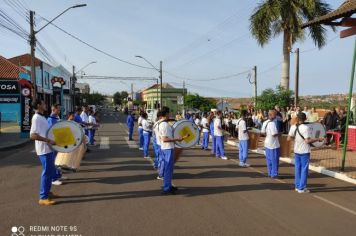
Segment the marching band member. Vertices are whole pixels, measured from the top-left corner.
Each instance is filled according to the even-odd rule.
[[[50,128],[60,120],[59,113],[60,115],[61,108],[59,104],[53,104],[51,108],[52,111],[50,116],[47,119],[48,124],[49,128]],[[62,173],[60,169],[56,167],[55,170],[55,174],[53,178],[52,183],[54,185],[62,185],[62,180],[67,179],[63,177],[62,178]],[[57,152],[54,151],[54,155],[56,158]]]
[[[207,118],[207,114],[206,111],[203,115],[202,122],[201,120],[201,124],[203,131],[202,129],[203,134],[202,149],[207,150],[208,150],[209,138],[209,122]]]
[[[149,155],[149,150],[150,140],[152,132],[152,128],[150,123],[147,120],[148,116],[147,113],[143,113],[142,118],[142,125],[143,131],[144,145],[143,143],[144,158],[150,158]]]
[[[212,139],[212,145],[211,154],[214,155],[215,155],[216,151],[216,138],[214,134],[214,114],[212,111],[209,116],[209,120],[208,118],[209,124],[210,132]]]
[[[139,150],[143,150],[144,139],[143,134],[142,121],[143,117],[142,119],[143,112],[141,110],[140,115],[138,119],[138,128],[139,144]]]
[[[163,121],[159,123],[158,128],[159,132],[159,136],[161,143],[161,157],[163,161],[164,167],[164,172],[163,177],[164,175],[163,189],[162,194],[166,195],[167,194],[174,194],[178,189],[172,185],[172,179],[174,167],[174,142],[184,140],[180,137],[174,138],[173,133],[172,127],[168,123],[170,112],[168,107],[163,107],[161,112],[162,118],[163,116]]]
[[[310,127],[304,124],[307,118],[306,113],[297,113],[298,124],[292,126],[289,132],[287,140],[289,141],[294,140],[295,166],[295,190],[299,193],[309,193],[310,191],[306,188],[307,184],[308,172],[310,156],[311,149],[310,144],[314,142],[320,142],[324,140],[323,138],[311,138],[312,135]]]
[[[93,111],[91,110],[89,110],[89,117],[88,121],[90,125],[89,130],[89,144],[91,145],[95,145],[94,141],[96,126],[97,128],[97,123],[95,115]]]
[[[127,118],[127,122],[126,122],[128,127],[129,133],[129,141],[133,141],[133,137],[134,121],[134,114],[132,113],[130,113]]]
[[[199,130],[198,140],[197,144],[198,146],[200,142],[201,128],[201,121],[199,115],[200,114],[196,114],[194,115],[195,117],[194,122],[197,126]]]
[[[48,144],[55,145],[55,142],[46,138],[47,132],[49,128],[48,122],[44,116],[44,112],[46,111],[46,105],[42,100],[38,99],[32,103],[37,113],[32,117],[32,123],[30,131],[30,139],[35,141],[35,148],[37,155],[38,155],[42,165],[42,170],[40,188],[40,196],[39,205],[54,205],[56,202],[50,199],[52,197],[58,197],[50,192],[53,177],[55,173],[55,156],[53,151]]]
[[[163,121],[161,113],[161,111],[158,111],[157,114],[157,121],[154,123],[153,128],[153,142],[155,154],[154,166],[157,170],[158,168],[158,174],[157,179],[162,180],[163,180],[163,176],[164,164],[163,165],[160,156],[162,155],[160,154],[161,150],[161,142],[159,136],[158,125]]]
[[[84,107],[83,105],[82,113],[80,115],[82,122],[83,125],[85,125],[84,129],[85,131],[85,135],[89,136],[89,130],[87,126],[88,124],[89,126],[89,118],[88,113],[89,109],[87,105],[85,105]]]
[[[238,130],[239,148],[239,166],[242,167],[249,167],[250,165],[246,163],[248,157],[249,139],[248,131],[246,121],[247,116],[247,112],[246,110],[242,110],[241,113],[241,117],[237,122],[236,129]]]
[[[222,127],[222,122],[221,117],[222,119],[222,115],[221,111],[217,111],[217,113],[214,122],[214,134],[216,141],[216,154],[215,152],[216,158],[220,158],[224,160],[228,160],[229,159],[225,156],[224,147],[224,135],[223,133],[224,131]]]
[[[274,120],[276,117],[276,111],[274,110],[270,110],[268,114],[269,118],[269,119],[264,122],[262,126],[261,133],[266,135],[265,144],[264,142],[265,147],[266,159],[267,163],[268,175],[269,176],[273,178],[278,178],[279,162],[280,153],[280,149],[279,138],[278,140],[279,133],[276,124]]]

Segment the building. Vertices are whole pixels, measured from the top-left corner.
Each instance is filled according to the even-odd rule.
[[[163,83],[162,86],[162,105],[165,106],[169,107],[172,111],[174,113],[181,109],[180,104],[178,104],[178,99],[188,92],[186,91],[188,90],[181,88],[175,88],[169,84],[167,83]],[[152,109],[157,108],[160,101],[160,85],[155,84],[155,85],[141,91],[141,97],[142,101],[146,104],[146,109]]]
[[[30,79],[28,71],[16,65],[0,55],[0,104],[1,122],[15,122],[20,124],[21,111],[20,96],[20,91],[19,87],[18,80],[23,79]]]
[[[79,89],[79,93],[84,94],[89,94],[90,92],[90,85],[87,83],[76,83],[75,87],[78,91]]]
[[[71,100],[72,92],[71,74],[62,66],[55,67],[35,57],[36,84],[37,90],[37,98],[43,99],[47,106],[47,110],[50,111],[52,104],[56,103],[60,103],[64,108],[65,115],[69,111],[73,110],[72,104]],[[24,68],[29,71],[31,70],[31,58],[30,54],[25,54],[7,59],[16,65]],[[64,91],[64,95],[63,104],[61,104],[60,93],[60,91],[53,88],[51,81],[53,77],[61,77],[65,80],[65,84],[63,87]]]

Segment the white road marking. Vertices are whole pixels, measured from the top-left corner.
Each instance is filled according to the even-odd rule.
[[[100,149],[110,149],[110,138],[108,137],[100,137]]]
[[[342,206],[338,204],[324,198],[316,195],[314,195],[312,196],[328,204],[338,208],[351,214],[355,216],[356,216],[356,212],[352,210]]]
[[[136,141],[129,141],[128,137],[125,137],[126,142],[129,147],[129,148],[134,149],[134,148],[137,149],[140,147],[134,142]]]

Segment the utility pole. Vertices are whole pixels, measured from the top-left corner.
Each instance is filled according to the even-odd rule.
[[[72,79],[72,86],[73,102],[73,111],[75,111],[76,101],[75,87],[76,83],[76,76],[75,71],[75,67],[73,64],[72,71],[73,69],[72,74],[73,72]]]
[[[162,78],[163,80],[162,76],[163,78],[162,67],[162,61],[160,61],[160,71],[159,69],[160,75],[160,106],[161,110],[163,106],[162,97]]]
[[[254,66],[253,70],[254,72],[254,79],[253,83],[254,91],[254,106],[258,105],[257,104],[257,66]]]
[[[299,48],[297,48],[295,52],[296,54],[296,66],[295,83],[295,94],[294,105],[295,107],[298,106],[299,98]]]
[[[133,96],[133,83],[131,83],[131,97],[132,101],[134,101]]]
[[[34,11],[30,11],[30,32],[29,39],[31,51],[30,50],[31,60],[31,79],[33,88],[32,89],[32,100],[35,101],[37,97],[36,75],[35,68],[35,48],[36,42],[34,26],[34,16],[35,12]]]
[[[159,92],[158,88],[159,86],[159,82],[157,78],[156,85],[156,98],[154,106],[154,108],[158,110],[159,108],[158,104],[159,100]]]
[[[183,114],[182,114],[184,118],[185,116],[185,81],[183,81]]]

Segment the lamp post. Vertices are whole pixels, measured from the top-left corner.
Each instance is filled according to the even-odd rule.
[[[93,64],[97,63],[97,61],[93,61],[91,62],[90,62],[84,66],[80,69],[76,71],[75,70],[75,66],[73,66],[73,72],[72,81],[73,97],[73,110],[74,108],[76,103],[75,94],[75,89],[76,79],[77,81],[76,76],[76,74],[82,71],[89,66]]]
[[[30,32],[29,39],[31,50],[31,78],[33,86],[33,90],[32,99],[35,100],[37,96],[36,78],[35,67],[35,54],[36,38],[36,34],[37,34],[51,23],[62,15],[69,10],[73,8],[85,7],[87,5],[85,4],[79,4],[68,8],[61,13],[46,24],[38,30],[35,30],[34,27],[35,24],[34,19],[35,12],[34,11],[30,11]]]
[[[147,62],[150,66],[151,64],[152,69],[154,69],[159,72],[160,86],[160,104],[159,108],[161,109],[163,105],[162,102],[162,76],[163,78],[162,73],[162,61],[160,61],[160,67],[159,69],[157,68],[150,62],[145,58],[141,56],[137,55],[134,57],[140,58]]]

